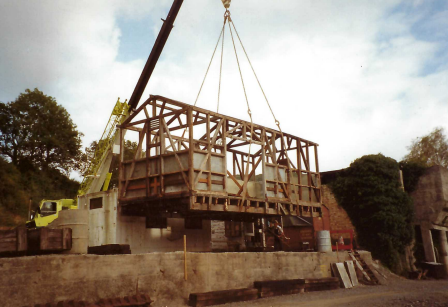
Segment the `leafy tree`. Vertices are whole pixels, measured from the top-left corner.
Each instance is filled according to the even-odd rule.
[[[97,148],[98,144],[98,142],[97,141],[93,141],[88,147],[85,147],[85,151],[78,156],[78,159],[77,168],[80,172],[83,177],[87,175],[87,171],[89,170],[89,167],[95,157],[95,152]]]
[[[425,136],[416,138],[408,148],[410,150],[409,154],[405,156],[404,161],[413,161],[427,166],[440,165],[448,168],[448,141],[445,135],[444,129],[440,127],[436,127],[432,132]]]
[[[56,100],[52,97],[44,94],[36,88],[32,91],[28,89],[18,97],[15,101],[7,103],[0,103],[0,154],[10,159],[12,163],[22,169],[27,169],[31,167],[43,170],[56,169],[68,172],[76,166],[76,160],[80,153],[82,133],[78,131],[65,108],[57,104]]]
[[[8,211],[14,214],[19,215],[26,215],[27,210],[28,198],[24,191],[24,188],[21,181],[21,174],[13,164],[9,163],[0,157],[0,208],[4,211]],[[2,215],[4,219],[4,214],[2,214]]]
[[[131,142],[130,140],[126,140],[124,143],[124,161],[132,160],[134,157],[136,153],[138,145],[137,142]],[[119,180],[119,171],[120,159],[117,158],[113,160],[111,167],[112,176],[109,185],[109,189],[113,188],[114,186],[118,188]]]
[[[373,256],[379,259],[392,270],[398,271],[399,256],[404,252],[405,247],[411,243],[414,233],[412,225],[413,213],[412,199],[400,189],[399,176],[399,164],[393,159],[379,154],[364,156],[354,161],[332,184],[332,189],[339,203],[347,212],[357,231],[359,244],[372,252]]]
[[[408,193],[412,193],[416,188],[418,181],[420,177],[428,167],[426,164],[420,161],[408,160],[404,160],[399,163],[401,169],[403,173],[403,180],[405,191]]]

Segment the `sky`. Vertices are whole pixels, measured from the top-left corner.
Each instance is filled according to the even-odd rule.
[[[230,9],[232,18],[275,114],[284,131],[319,144],[320,172],[348,167],[352,161],[364,155],[381,153],[399,161],[408,153],[407,148],[415,138],[428,134],[436,127],[443,127],[448,132],[448,0],[379,0],[375,1],[293,0],[264,1],[248,0],[233,0]],[[84,147],[100,138],[117,98],[129,100],[162,24],[172,4],[171,0],[134,0],[56,1],[0,0],[0,102],[12,101],[27,88],[36,88],[53,97],[68,111],[83,136]],[[142,101],[152,94],[160,95],[190,104],[194,103],[222,26],[224,9],[220,0],[185,0],[161,57],[144,93]],[[228,29],[225,35],[220,105],[220,113],[248,120],[246,104]],[[236,45],[254,122],[274,129],[275,123],[240,47]],[[216,111],[220,52],[215,56],[197,106]]]

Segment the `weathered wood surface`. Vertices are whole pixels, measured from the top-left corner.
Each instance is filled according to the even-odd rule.
[[[160,208],[159,212],[166,212],[167,208],[173,212],[185,211],[189,215],[201,214],[205,211],[216,214],[215,218],[224,219],[225,216],[242,213],[246,215],[290,215],[316,217],[321,215],[321,194],[317,144],[286,133],[186,104],[160,96],[150,96],[120,127],[120,145],[124,143],[125,131],[138,134],[138,144],[135,156],[127,161],[121,161],[119,188],[120,202],[137,216],[142,203],[155,207],[162,200],[176,196],[180,201],[172,201],[164,208]],[[247,150],[250,143],[255,150]],[[204,194],[205,199],[197,194]],[[138,113],[144,116],[142,120]]]
[[[345,261],[344,263],[351,281],[353,286],[354,287],[359,285],[359,284],[356,272],[354,266],[353,261]]]
[[[60,301],[57,303],[35,304],[34,307],[149,307],[153,301],[148,295],[141,295],[128,296],[120,298],[102,299],[95,303],[83,301],[73,300]]]
[[[109,244],[105,245],[91,247],[88,247],[88,254],[104,255],[123,254],[131,254],[130,245],[128,244]]]
[[[207,306],[222,304],[241,301],[254,300],[258,298],[258,290],[256,289],[242,288],[244,289],[234,289],[230,290],[214,291],[203,293],[194,293],[190,294],[189,299],[189,305],[194,307]]]
[[[344,263],[333,263],[331,264],[334,274],[335,272],[336,277],[338,277],[340,281],[342,287],[347,288],[352,288],[353,286],[348,275],[344,265]]]
[[[302,293],[306,292],[327,290],[331,290],[339,288],[339,278],[330,277],[332,278],[308,279],[277,280],[263,281],[258,281],[254,282],[254,287],[258,289],[260,297],[265,297],[281,295]]]
[[[27,228],[18,228],[13,230],[0,230],[0,253],[10,253],[23,252],[27,250]]]

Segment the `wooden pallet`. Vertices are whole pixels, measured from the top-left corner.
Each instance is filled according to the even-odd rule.
[[[194,293],[190,294],[189,299],[189,305],[195,307],[216,305],[223,304],[231,302],[254,300],[258,298],[258,289],[242,288],[244,289],[234,289],[230,290],[214,291],[203,293]]]

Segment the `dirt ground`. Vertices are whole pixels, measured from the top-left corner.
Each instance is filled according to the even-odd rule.
[[[310,292],[299,294],[273,297],[244,302],[230,303],[216,306],[231,307],[275,307],[279,306],[310,307],[336,307],[340,306],[349,307],[444,307],[448,307],[448,279],[444,280],[436,280],[432,279],[422,280],[411,280],[400,277],[392,273],[380,265],[373,263],[373,269],[380,274],[376,274],[381,284],[376,286],[364,285],[360,285],[350,289],[342,289],[326,291]],[[170,302],[159,306],[177,306],[184,305],[178,303],[170,304]]]
[[[221,305],[219,306],[234,307],[242,307],[253,306],[266,307],[270,306],[319,307],[347,306],[356,307],[358,306],[367,307],[437,307],[448,306],[448,280],[426,280],[416,281],[397,278],[385,285],[371,286],[361,285],[351,289],[342,289],[327,291],[314,292],[261,299],[254,301],[236,303]]]

